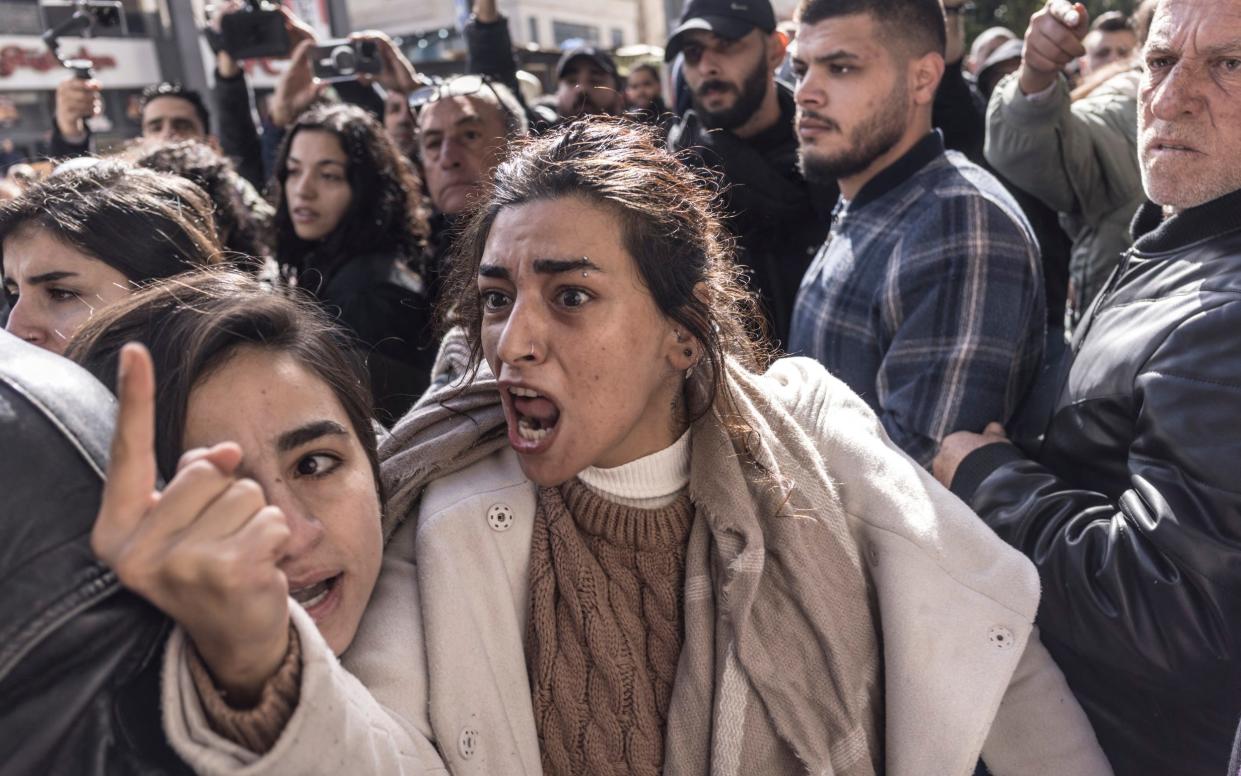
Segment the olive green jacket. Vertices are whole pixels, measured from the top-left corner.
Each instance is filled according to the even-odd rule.
[[[1069,324],[1076,323],[1131,243],[1129,223],[1144,199],[1137,152],[1137,97],[1139,74],[1135,69],[1118,73],[1086,97],[1072,103],[1067,83],[1062,78],[1049,96],[1031,99],[1020,92],[1017,73],[999,83],[988,106],[985,156],[996,171],[1061,214],[1061,222],[1073,242],[1070,276]]]

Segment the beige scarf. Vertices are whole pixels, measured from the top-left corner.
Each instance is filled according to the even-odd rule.
[[[784,407],[770,399],[757,377],[730,362],[726,378],[740,419],[753,430],[743,445],[734,442],[716,411],[695,422],[692,435],[690,496],[697,514],[687,549],[684,616],[685,637],[673,693],[665,742],[665,773],[674,776],[755,776],[768,773],[805,773],[820,776],[869,776],[883,772],[883,686],[877,602],[834,484],[814,442]],[[380,445],[383,479],[388,498],[385,537],[414,510],[425,484],[486,457],[507,443],[496,383],[484,369],[470,386],[445,388],[427,394]]]
[[[871,776],[883,772],[883,690],[878,605],[836,489],[814,444],[785,408],[770,400],[754,375],[731,363],[726,377],[739,417],[753,430],[744,446],[734,441],[715,412],[699,420],[693,428],[689,491],[697,513],[687,552],[684,614],[685,636],[666,734],[665,773],[671,776],[747,776],[770,773],[802,773],[827,776]]]

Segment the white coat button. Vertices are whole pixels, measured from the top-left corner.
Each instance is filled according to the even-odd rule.
[[[480,734],[478,730],[473,728],[464,728],[460,734],[458,744],[461,757],[468,760],[474,756],[480,744]]]
[[[1012,647],[1015,643],[1015,639],[1013,633],[1008,628],[1001,626],[993,626],[988,633],[988,638],[992,645],[1000,649],[1007,649]]]
[[[511,527],[514,521],[514,514],[512,509],[506,504],[495,504],[488,509],[487,517],[490,527],[496,531],[506,531]]]

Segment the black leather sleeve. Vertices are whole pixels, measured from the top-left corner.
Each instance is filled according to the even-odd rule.
[[[238,172],[258,190],[262,192],[266,179],[263,162],[262,145],[256,123],[252,92],[243,71],[232,78],[224,78],[216,70],[214,91],[221,148],[225,154],[231,158]]]
[[[969,500],[974,509],[999,535],[1038,565],[1044,589],[1039,615],[1042,628],[1082,656],[1146,676],[1174,677],[1184,692],[1219,690],[1221,681],[1233,676],[1241,631],[1241,425],[1241,301],[1225,301],[1199,311],[1173,329],[1138,372],[1133,389],[1136,430],[1128,451],[1129,488],[1117,499],[1068,484],[1038,462],[1023,459],[1002,463],[985,478]]]

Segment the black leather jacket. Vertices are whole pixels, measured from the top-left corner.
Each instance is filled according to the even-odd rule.
[[[0,591],[0,774],[63,774],[75,776],[189,773],[162,737],[157,670],[169,622],[145,602],[122,589],[113,574],[95,561],[89,546],[90,531],[99,505],[115,403],[106,389],[73,363],[0,332]]]
[[[1215,776],[1224,773],[1241,704],[1241,191],[1162,222],[1153,204],[1140,211],[1134,233],[1142,236],[1114,274],[1080,328],[1069,370],[1041,448],[1029,460],[1011,445],[994,445],[977,450],[963,462],[952,486],[1003,539],[1027,554],[1039,566],[1044,590],[1038,618],[1042,636],[1092,720],[1118,775]]]

